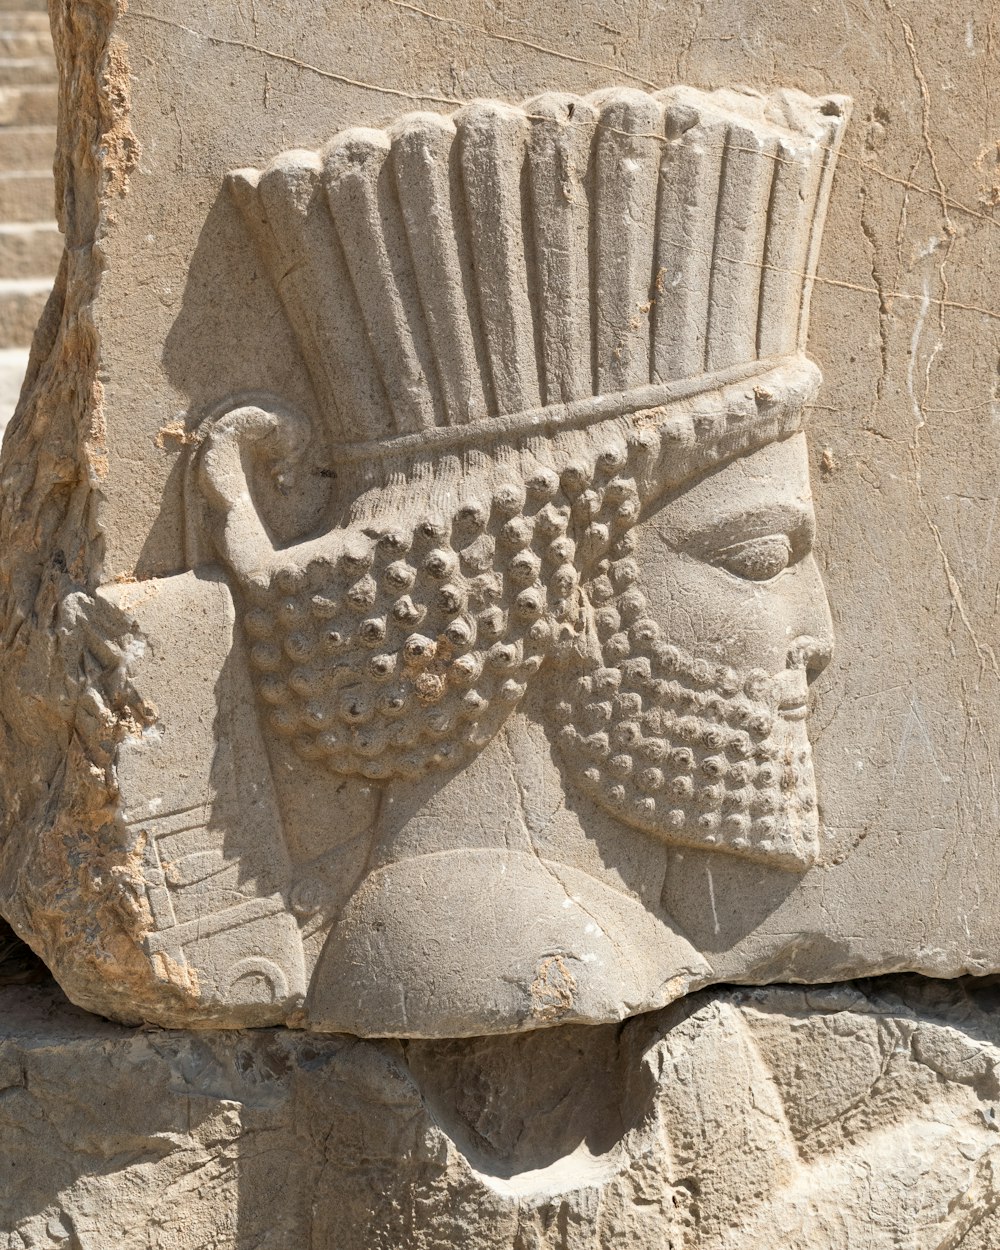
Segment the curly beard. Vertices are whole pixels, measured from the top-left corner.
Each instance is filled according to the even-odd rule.
[[[588,654],[556,713],[562,724],[558,737],[568,774],[579,787],[622,821],[673,843],[732,852],[800,871],[817,861],[819,826],[811,751],[805,728],[806,674],[800,667],[774,676],[761,670],[741,671],[695,656],[667,643],[658,624],[649,617],[634,561],[623,558],[586,587],[593,610]]]

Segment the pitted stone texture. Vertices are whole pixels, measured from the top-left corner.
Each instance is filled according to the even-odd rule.
[[[334,1250],[775,1250],[987,1250],[1000,1235],[1000,1134],[997,1115],[1000,1038],[994,989],[926,984],[914,978],[811,990],[786,988],[699,994],[683,1006],[618,1027],[556,1029],[517,1037],[431,1043],[366,1042],[275,1030],[238,1033],[134,1031],[86,1017],[48,987],[0,989],[0,1244],[15,1250],[41,1246],[73,1250]]]

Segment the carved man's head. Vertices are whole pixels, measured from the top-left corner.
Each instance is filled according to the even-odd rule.
[[[234,174],[232,186],[300,339],[333,447],[338,480],[326,533],[276,550],[252,500],[253,459],[292,460],[304,437],[301,422],[264,403],[232,410],[211,425],[202,454],[202,482],[216,518],[216,544],[239,585],[264,724],[315,766],[384,781],[460,766],[485,746],[545,670],[547,719],[568,776],[620,820],[673,841],[739,851],[795,867],[816,857],[817,814],[805,719],[807,679],[831,649],[825,596],[810,554],[813,525],[801,417],[820,380],[803,353],[811,279],[844,105],[785,92],[769,97],[678,89],[655,96],[634,91],[542,96],[518,108],[480,101],[452,116],[408,115],[388,131],[349,130],[319,152],[286,152],[266,170]]]

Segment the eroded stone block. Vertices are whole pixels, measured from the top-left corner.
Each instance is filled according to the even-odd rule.
[[[994,771],[997,670],[981,604],[963,584],[953,546],[973,534],[986,584],[996,447],[986,403],[955,405],[939,438],[925,427],[969,381],[974,326],[990,327],[970,190],[924,195],[904,217],[868,194],[909,196],[931,121],[896,105],[926,28],[886,12],[869,49],[847,56],[829,26],[785,9],[742,15],[769,56],[678,46],[674,20],[628,27],[619,63],[607,61],[597,23],[572,4],[531,18],[553,43],[563,13],[582,23],[578,56],[552,54],[544,38],[521,40],[516,60],[456,64],[440,24],[509,50],[511,36],[457,9],[442,18],[396,5],[383,23],[361,5],[299,6],[247,19],[236,0],[197,16],[170,0],[137,11],[80,0],[54,12],[63,75],[58,179],[69,252],[34,349],[31,393],[4,445],[1,693],[5,720],[0,909],[49,964],[75,1002],[120,1020],[205,1027],[286,1024],[372,1036],[443,1038],[622,1020],[717,981],[828,980],[907,967],[943,975],[996,968],[996,915],[980,902],[997,878]],[[894,126],[873,172],[885,94]],[[956,489],[983,506],[953,521]],[[806,725],[821,726],[815,765]]]
[[[480,1250],[641,1250],[839,1250],[950,1247],[986,1250],[1000,1237],[997,1104],[1000,1045],[994,992],[924,983],[914,978],[835,987],[710,992],[623,1026],[567,1027],[512,1036],[436,1042],[375,1042],[267,1028],[244,1033],[135,1031],[100,1021],[69,1007],[54,988],[0,989],[0,1230],[11,1248],[222,1250],[308,1246],[386,1250],[473,1246]]]

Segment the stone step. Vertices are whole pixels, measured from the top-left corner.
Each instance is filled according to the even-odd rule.
[[[0,8],[0,30],[7,32],[35,32],[48,34],[51,40],[51,25],[47,13],[34,11],[30,12],[22,10],[18,11]]]
[[[40,19],[48,25],[48,9],[47,0],[0,0],[0,14],[4,14],[4,25],[8,16],[12,16],[23,19]]]
[[[17,279],[13,280],[0,280],[0,349],[30,346],[33,333],[52,287],[52,281],[48,279]]]
[[[56,128],[48,126],[30,126],[26,127],[0,127],[0,173],[36,171],[49,172],[52,168],[56,144]]]
[[[54,57],[50,55],[27,58],[13,58],[0,56],[0,87],[40,85],[57,82],[57,69]]]
[[[0,279],[39,279],[56,273],[62,256],[63,238],[55,222],[36,222],[32,223],[10,223],[0,224]]]
[[[8,15],[0,14],[0,56],[15,58],[52,57],[54,53],[51,35],[47,28],[17,30],[10,27]]]
[[[0,173],[0,222],[31,222],[50,219],[54,214],[54,178],[50,172],[24,172]]]
[[[0,432],[5,428],[16,406],[28,361],[29,353],[28,348],[0,349]]]
[[[0,126],[54,125],[57,120],[57,88],[55,83],[37,86],[6,87],[0,88]]]

